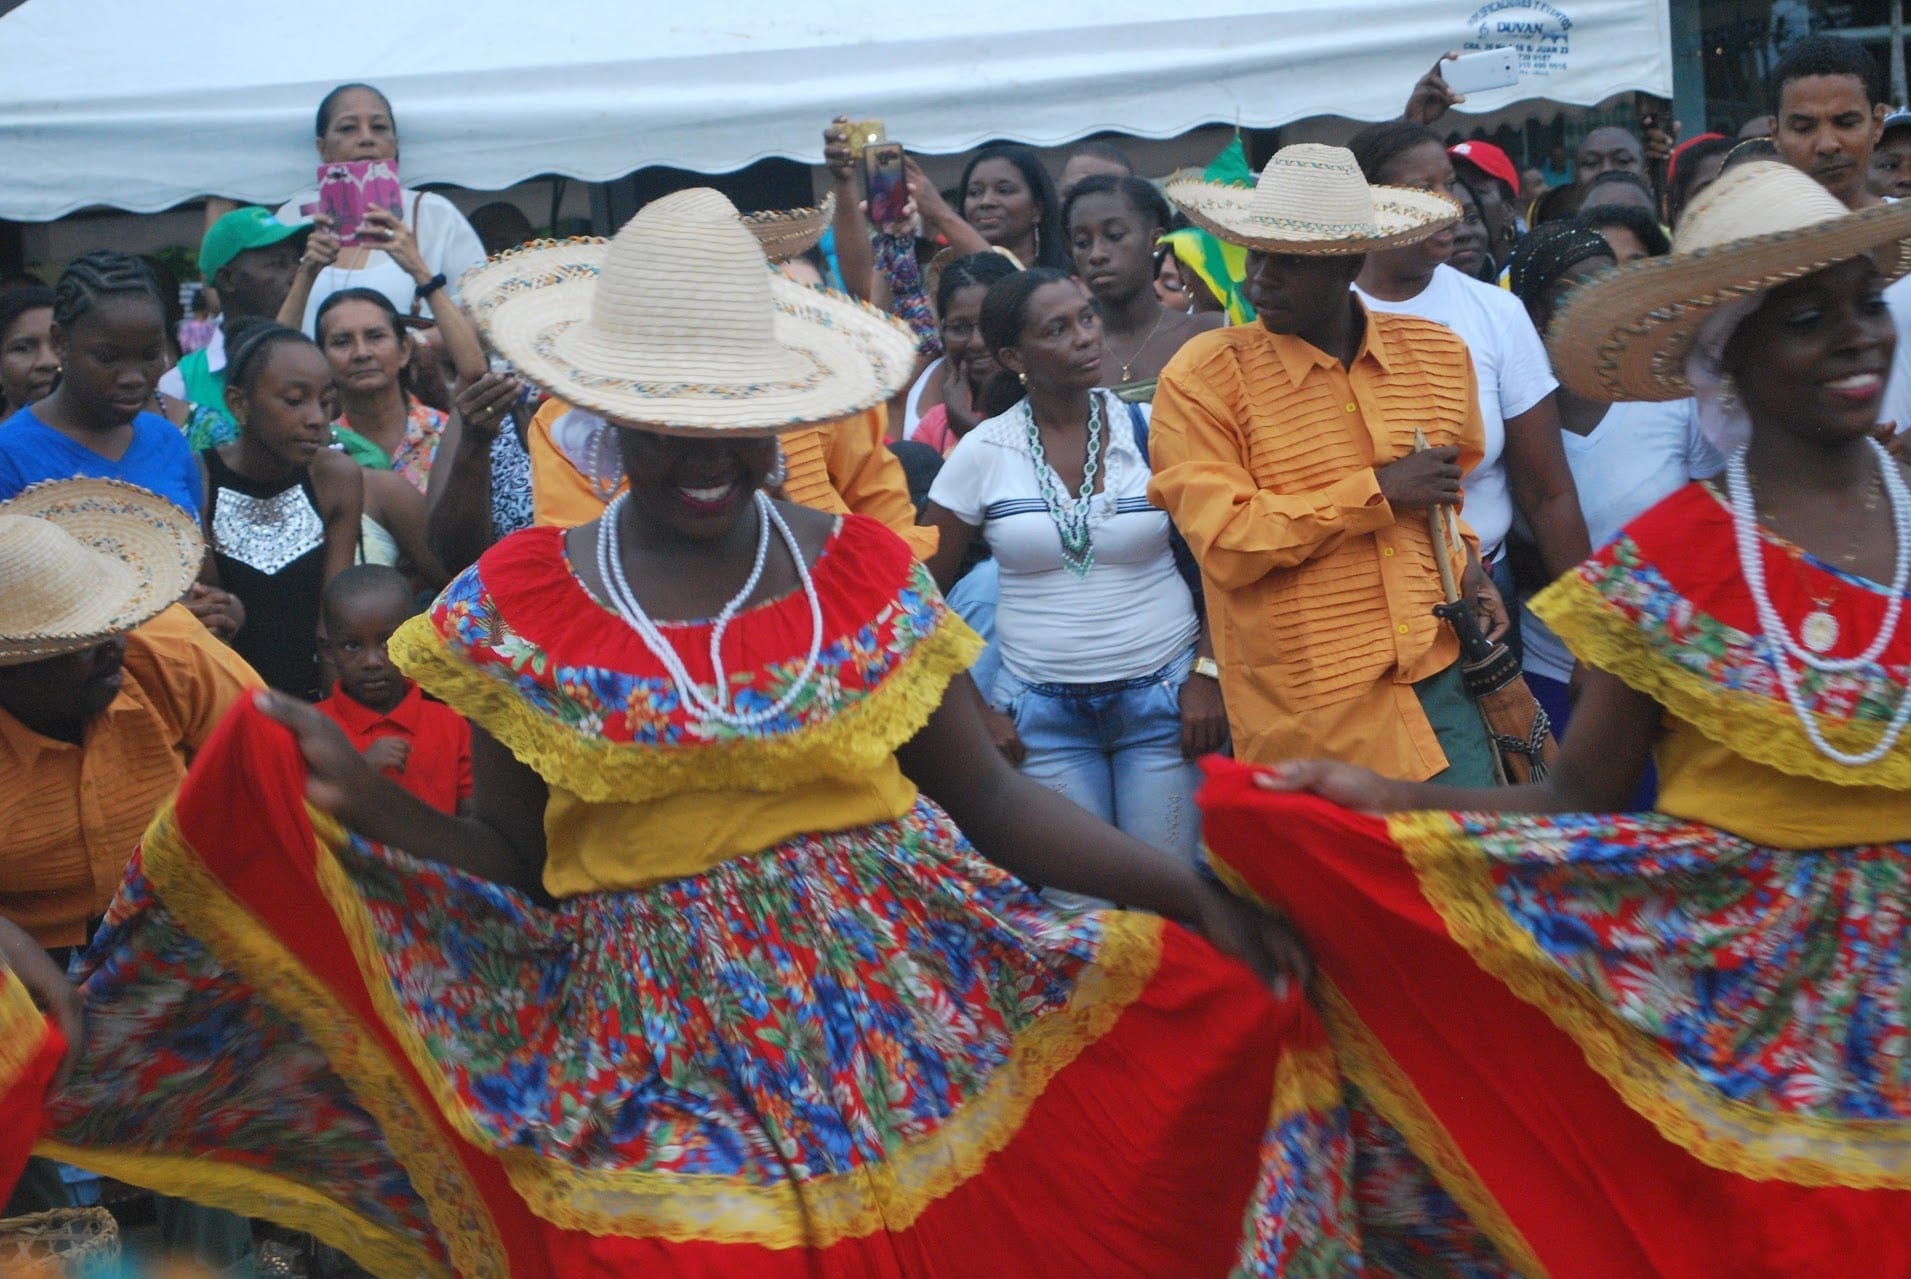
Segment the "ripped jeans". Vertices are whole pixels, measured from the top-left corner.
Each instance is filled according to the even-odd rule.
[[[1182,756],[1179,693],[1193,666],[1193,646],[1149,676],[1101,684],[1036,684],[1025,682],[1003,668],[995,679],[993,705],[1012,719],[1026,750],[1022,772],[1135,838],[1191,864],[1197,859],[1201,827],[1193,796],[1201,778],[1197,765]],[[1058,904],[1103,904],[1074,894],[1051,891],[1044,894]]]

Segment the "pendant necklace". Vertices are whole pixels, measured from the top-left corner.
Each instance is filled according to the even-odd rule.
[[[1160,310],[1154,325],[1135,348],[1129,358],[1120,361],[1120,382],[1124,384],[1131,380],[1131,368],[1133,363],[1140,358],[1148,345],[1154,338],[1167,318],[1168,310],[1164,305]]]
[[[1795,641],[1770,596],[1757,523],[1756,506],[1742,448],[1728,461],[1726,474],[1729,503],[1741,572],[1747,584],[1768,650],[1767,656],[1786,699],[1815,749],[1828,758],[1852,768],[1870,765],[1890,753],[1911,721],[1911,689],[1903,690],[1880,740],[1865,752],[1845,752],[1828,741],[1806,701],[1794,664],[1825,674],[1850,674],[1874,667],[1897,633],[1907,584],[1911,582],[1911,493],[1891,456],[1874,440],[1867,441],[1877,460],[1883,488],[1890,501],[1896,538],[1896,557],[1885,612],[1876,635],[1864,651],[1851,658],[1834,659],[1822,655],[1837,643],[1838,627],[1826,604],[1818,602],[1804,621],[1800,639]]]

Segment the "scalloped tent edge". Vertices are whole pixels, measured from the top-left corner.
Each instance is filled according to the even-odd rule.
[[[97,204],[149,213],[209,194],[274,205],[313,183],[313,111],[333,84],[367,80],[389,94],[400,121],[404,180],[494,191],[542,174],[605,182],[652,164],[723,174],[769,156],[820,163],[821,128],[835,114],[886,120],[890,136],[922,154],[955,154],[997,137],[1055,146],[1104,129],[1161,139],[1214,123],[1266,128],[1325,113],[1366,120],[1391,118],[1440,50],[1523,42],[1534,70],[1517,87],[1473,96],[1466,110],[1489,114],[1526,99],[1587,106],[1633,89],[1670,96],[1672,75],[1667,0],[1350,0],[1332,5],[1291,0],[1108,0],[1095,12],[999,0],[907,14],[873,0],[720,0],[645,22],[643,10],[594,0],[546,0],[530,9],[498,0],[333,0],[321,10],[273,3],[239,13],[201,0],[30,0],[0,17],[0,172],[0,218],[43,222]]]

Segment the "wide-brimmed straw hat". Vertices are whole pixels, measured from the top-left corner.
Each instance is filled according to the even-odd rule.
[[[832,191],[818,206],[758,212],[743,215],[743,222],[755,237],[772,263],[784,262],[804,254],[817,245],[833,220],[835,209],[835,196]]]
[[[1252,188],[1214,182],[1190,175],[1175,175],[1164,185],[1165,192],[1197,226],[1224,241],[1258,251],[1302,255],[1350,255],[1404,246],[1425,239],[1462,218],[1460,206],[1445,196],[1420,189],[1369,185],[1348,149],[1314,144],[1298,144],[1282,148],[1266,165]]]
[[[667,433],[770,434],[846,417],[883,402],[905,385],[915,367],[915,338],[901,322],[845,296],[796,284],[767,269],[765,253],[732,204],[715,190],[692,188],[647,204],[612,240],[580,240],[515,249],[466,273],[461,294],[495,348],[524,376],[559,398],[619,423]]]
[[[198,526],[178,505],[138,487],[113,480],[87,478],[39,483],[0,505],[0,666],[15,665],[87,649],[153,618],[187,591],[200,569],[204,550]]]
[[[1733,168],[1707,187],[1684,213],[1669,256],[1641,260],[1586,282],[1569,295],[1552,323],[1547,341],[1555,373],[1569,388],[1585,396],[1612,401],[1666,401],[1693,395],[1686,364],[1704,323],[1721,308],[1782,283],[1874,251],[1881,271],[1890,280],[1911,272],[1911,201],[1852,212],[1807,174],[1779,162],[1752,162]]]

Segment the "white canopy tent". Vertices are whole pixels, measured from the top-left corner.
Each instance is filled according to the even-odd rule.
[[[312,114],[323,93],[338,82],[368,80],[388,93],[400,121],[404,180],[495,190],[543,173],[601,182],[653,164],[720,174],[770,156],[817,162],[822,124],[838,113],[885,119],[891,137],[924,154],[959,153],[993,137],[1056,145],[1104,129],[1161,139],[1210,122],[1265,128],[1324,113],[1373,120],[1396,115],[1409,88],[1442,50],[1517,45],[1526,74],[1518,87],[1476,96],[1464,110],[1491,113],[1523,99],[1588,106],[1629,89],[1671,95],[1668,0],[1104,0],[1095,6],[1002,0],[900,7],[875,0],[716,0],[679,9],[656,0],[544,0],[531,4],[493,0],[333,0],[318,6],[273,0],[243,8],[200,0],[29,0],[0,19],[0,218],[41,222],[93,204],[147,213],[207,194],[272,203],[313,182]]]

